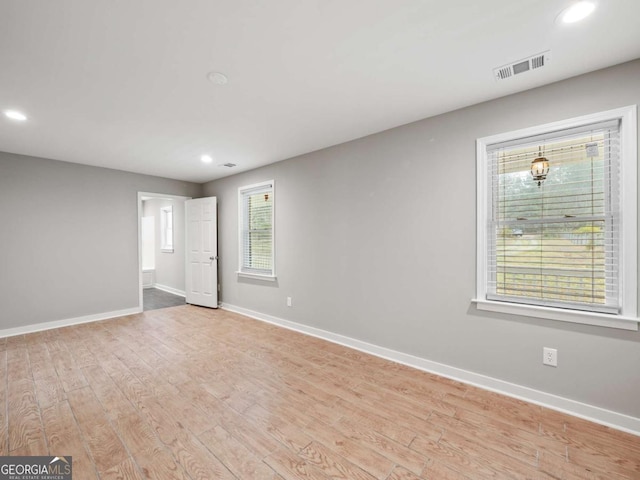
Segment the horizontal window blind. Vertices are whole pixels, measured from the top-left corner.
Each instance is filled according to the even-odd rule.
[[[273,275],[273,185],[267,184],[257,187],[240,191],[242,213],[241,250],[241,272],[269,275]]]
[[[490,213],[488,228],[488,280],[487,299],[613,313],[620,311],[619,249],[620,206],[619,191],[619,121],[592,125],[488,146],[489,171]],[[548,173],[538,186],[531,174],[531,162],[538,157],[545,157],[549,164]]]
[[[173,250],[173,206],[167,207],[161,207],[161,249],[166,250]]]

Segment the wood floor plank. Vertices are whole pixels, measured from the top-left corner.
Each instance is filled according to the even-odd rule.
[[[119,415],[114,422],[115,428],[127,449],[136,461],[141,471],[146,478],[188,478],[183,468],[176,462],[171,453],[159,440],[152,428],[137,412],[126,416]]]
[[[131,458],[127,458],[127,459],[103,472],[100,476],[101,480],[145,480],[137,465]]]
[[[63,401],[51,405],[42,411],[42,417],[49,450],[46,454],[61,456],[71,456],[73,460],[73,472],[74,478],[80,478],[89,480],[98,478],[95,466],[82,439],[82,435],[71,409],[67,401]],[[39,454],[44,455],[45,451]]]
[[[76,363],[74,358],[66,348],[59,345],[60,342],[55,342],[55,347],[60,347],[58,348],[50,348],[49,352],[51,357],[51,359],[59,378],[62,383],[65,392],[69,392],[86,386],[86,381]],[[53,347],[54,343],[49,343],[48,345]]]
[[[335,428],[350,438],[366,446],[392,461],[396,464],[401,465],[416,475],[420,475],[426,465],[427,457],[419,454],[406,446],[391,439],[380,433],[374,429],[368,428],[361,423],[353,419],[345,417],[335,424]]]
[[[25,335],[15,335],[17,336],[8,337],[6,340],[6,349],[9,350],[22,349],[26,348],[27,344],[25,337]]]
[[[564,437],[570,453],[578,450],[594,457],[605,457],[607,462],[612,461],[625,469],[633,472],[640,477],[640,443],[635,441],[633,436],[624,432],[616,431],[608,427],[594,424],[580,419],[568,419],[565,423],[565,432]]]
[[[480,478],[512,478],[507,474],[496,468],[492,464],[490,460],[484,460],[475,456],[470,456],[456,448],[444,443],[436,442],[428,438],[417,436],[412,443],[410,447],[420,453],[438,462],[446,465],[457,472],[468,475],[471,479]],[[430,467],[427,465],[421,476],[427,476]]]
[[[626,477],[610,472],[605,473],[591,467],[587,468],[568,462],[566,456],[558,455],[554,453],[544,451],[540,453],[538,460],[538,469],[542,472],[546,473],[555,478],[563,480],[620,480]]]
[[[0,340],[0,453],[73,455],[75,478],[191,480],[212,478],[231,479],[258,478],[298,479],[355,478],[401,480],[552,479],[627,480],[640,478],[640,438],[560,413],[473,387],[229,312],[186,305]]]
[[[218,425],[200,435],[199,438],[203,443],[227,468],[230,472],[238,478],[244,478],[256,480],[272,480],[281,478],[279,475],[246,447],[229,432],[222,427]]]
[[[389,480],[420,480],[422,478],[412,472],[401,466],[395,466],[393,470],[386,479]]]
[[[47,448],[43,437],[39,436],[31,440],[27,440],[23,443],[17,448],[12,450],[9,452],[11,456],[38,456],[44,454],[41,452],[46,452]]]
[[[204,447],[194,434],[185,428],[180,420],[176,419],[171,410],[166,410],[166,405],[162,405],[158,400],[148,395],[139,395],[135,393],[144,388],[136,378],[126,374],[121,369],[120,373],[125,375],[129,382],[139,385],[128,392],[133,392],[134,397],[129,399],[137,404],[140,414],[165,448],[171,452],[172,456],[186,474],[194,479],[218,478],[222,479],[233,478],[231,474],[221,462]],[[157,448],[147,449],[143,451],[155,454],[160,453]],[[148,462],[149,458],[147,454],[144,468],[148,470],[150,466]],[[127,439],[126,428],[118,427],[123,431],[122,435]],[[122,425],[121,421],[118,425]]]
[[[424,470],[421,478],[432,480],[476,480],[476,477],[468,476],[453,469],[447,464],[441,461],[430,461]]]
[[[348,421],[355,422],[360,426],[379,433],[384,436],[405,446],[409,445],[418,434],[410,428],[397,425],[392,418],[380,416],[381,412],[363,405],[346,401],[339,399],[335,407],[342,415],[340,422]],[[437,432],[436,442],[441,435],[441,432]]]
[[[482,463],[488,462],[495,471],[505,476],[512,477],[524,474],[525,477],[534,475],[541,480],[546,479],[551,480],[551,477],[541,472],[536,472],[536,467],[532,464],[537,464],[536,456],[531,459],[522,458],[517,459],[510,455],[505,454],[484,443],[478,443],[458,433],[454,429],[446,430],[439,442],[443,447],[458,451],[475,460]]]
[[[262,429],[266,431],[274,438],[293,451],[298,452],[314,440],[298,426],[291,423],[289,418],[271,412],[256,404],[242,414],[250,421],[260,425]]]
[[[151,450],[142,450],[136,453],[135,459],[141,471],[146,479],[161,480],[191,480],[184,470],[182,466],[175,462],[173,456],[162,447],[158,447]]]
[[[235,480],[234,476],[220,460],[214,455],[194,436],[186,434],[179,436],[177,441],[169,446],[173,454],[188,475],[195,480],[208,479]]]
[[[118,387],[100,366],[96,365],[90,365],[82,368],[81,370],[85,378],[95,394],[109,418],[114,421],[121,417],[125,417],[137,412],[133,405],[132,405]]]
[[[230,408],[226,408],[221,413],[219,417],[216,417],[222,427],[249,448],[257,457],[262,458],[267,456],[281,448],[281,444],[263,428]]]
[[[460,408],[456,410],[455,419],[460,421],[472,428],[475,427],[476,431],[479,435],[497,437],[501,438],[501,444],[508,440],[513,443],[508,444],[508,448],[527,448],[554,452],[560,455],[566,451],[566,442],[544,435],[539,431],[534,433],[527,429],[523,430],[509,422],[483,415],[480,413]],[[440,420],[444,420],[451,421],[448,419],[442,419],[436,414],[430,418],[430,422],[436,423]]]
[[[70,345],[69,349],[75,361],[76,368],[82,369],[86,367],[98,365],[98,361],[97,360],[87,346],[81,341],[77,341]]]
[[[32,381],[33,377],[31,372],[28,352],[26,348],[13,347],[6,350],[7,382],[10,385],[22,381]]]
[[[66,392],[64,391],[64,387],[56,372],[51,375],[52,376],[39,378],[35,382],[37,400],[41,408],[43,408],[55,403],[61,402],[66,400]]]
[[[50,355],[45,343],[41,341],[37,342],[29,341],[27,344],[27,353],[32,377],[36,380],[43,377],[47,377],[56,372],[54,367],[53,367]]]
[[[209,393],[203,386],[196,384],[182,384],[181,393],[188,402],[200,409],[211,418],[215,418],[219,425],[250,449],[259,458],[263,458],[278,449],[280,445],[278,441],[267,432],[266,427],[262,429],[256,423],[252,422],[225,403]]]
[[[625,478],[640,478],[640,464],[635,458],[623,456],[616,454],[604,454],[596,448],[593,448],[586,444],[578,446],[569,446],[567,450],[567,457],[569,463],[578,465],[588,463],[592,465],[599,471],[607,472],[619,475]]]
[[[39,442],[44,445],[44,437],[42,433],[42,427],[39,406],[36,399],[35,388],[34,384],[32,380],[27,379],[14,382],[9,382],[7,386],[8,422],[9,437],[8,446],[9,453],[20,450],[30,444]]]
[[[119,416],[113,423],[115,429],[121,439],[129,452],[134,455],[140,452],[147,451],[153,451],[157,449],[162,449],[163,447],[150,424],[143,419],[138,413],[133,413],[128,416]]]
[[[8,413],[7,396],[7,357],[6,350],[0,350],[0,456],[6,456],[9,452],[9,441],[8,418],[7,411]],[[6,342],[0,342],[0,345],[5,344],[6,346]]]
[[[328,474],[317,468],[289,450],[285,448],[279,448],[264,459],[264,462],[286,480],[326,480],[331,478]],[[350,478],[342,476],[342,478]]]
[[[299,456],[304,459],[307,463],[312,465],[331,478],[346,478],[354,480],[372,480],[376,478],[386,478],[387,474],[382,477],[376,477],[366,472],[342,456],[334,452],[319,442],[314,441],[299,452]]]
[[[450,404],[456,408],[456,412],[460,412],[460,410],[467,410],[478,413],[488,419],[495,421],[506,423],[514,427],[533,433],[539,432],[540,424],[538,420],[527,416],[519,416],[513,417],[506,414],[503,416],[499,407],[493,407],[484,403],[478,402],[455,395],[447,394],[444,398],[445,402]]]
[[[365,443],[349,438],[334,428],[319,421],[314,421],[306,427],[305,431],[316,441],[320,443],[344,458],[348,458],[350,462],[356,465],[366,472],[378,479],[382,479],[386,478],[394,467],[395,463]]]
[[[517,438],[515,428],[505,428],[498,432],[492,430],[484,425],[478,425],[435,413],[430,417],[429,422],[440,427],[444,431],[448,430],[460,435],[470,442],[481,445],[488,445],[499,454],[510,456],[516,459],[532,466],[536,466],[538,449],[529,442],[524,442]]]
[[[103,472],[124,461],[128,455],[120,439],[111,426],[108,418],[96,396],[89,386],[67,392],[68,400],[90,453],[98,471]]]

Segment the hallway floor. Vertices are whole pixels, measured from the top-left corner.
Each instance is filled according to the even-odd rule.
[[[165,308],[182,305],[185,305],[185,298],[177,295],[160,290],[156,288],[143,289],[143,310],[145,311]]]

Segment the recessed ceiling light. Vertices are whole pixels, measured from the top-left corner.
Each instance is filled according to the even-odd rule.
[[[27,119],[26,115],[18,111],[12,110],[5,110],[4,112],[5,116],[11,119],[19,121],[26,121]]]
[[[594,2],[590,1],[582,0],[575,3],[561,12],[560,18],[563,23],[574,23],[582,20],[588,16],[594,11],[596,6]]]
[[[224,85],[228,83],[228,77],[222,73],[214,71],[208,73],[207,77],[213,84],[218,85]]]
[[[212,163],[213,159],[210,155],[202,155],[201,157],[201,161],[206,164],[208,164]]]

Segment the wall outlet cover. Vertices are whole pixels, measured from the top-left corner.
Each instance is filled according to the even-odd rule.
[[[557,349],[545,347],[543,349],[543,364],[548,366],[557,367],[557,362],[558,354]]]

